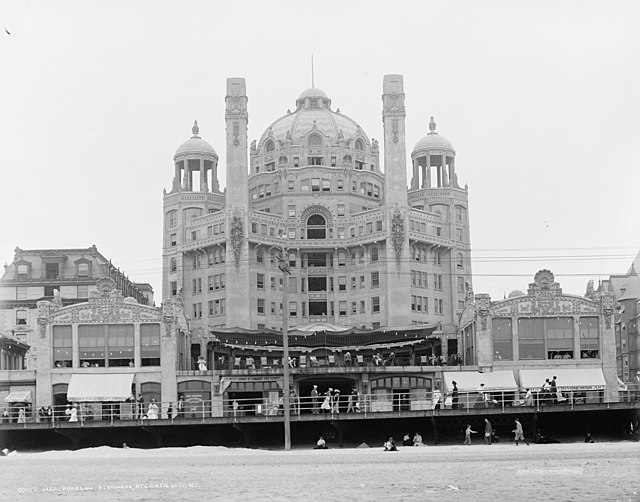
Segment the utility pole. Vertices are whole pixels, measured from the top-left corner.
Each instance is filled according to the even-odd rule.
[[[279,263],[278,267],[283,273],[283,292],[282,296],[283,304],[283,317],[282,334],[283,356],[283,383],[284,429],[284,447],[285,451],[290,451],[291,447],[290,412],[289,354],[288,337],[288,282],[290,271],[288,261],[288,251],[284,244],[279,249],[280,252],[277,258]],[[286,235],[282,235],[282,239],[286,239]]]

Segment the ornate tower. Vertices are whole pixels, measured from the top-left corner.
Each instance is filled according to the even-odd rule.
[[[249,328],[251,323],[249,290],[250,286],[248,232],[249,223],[247,134],[248,122],[246,84],[244,78],[228,78],[227,82],[226,109],[225,115],[226,127],[226,153],[227,159],[226,174],[227,178],[226,205],[227,226],[228,230],[226,272],[226,298],[227,302],[226,323],[227,327],[242,327]]]
[[[383,119],[384,135],[385,203],[387,224],[386,253],[385,260],[388,280],[386,297],[389,327],[410,324],[411,320],[410,304],[407,300],[410,295],[410,278],[408,247],[407,216],[408,203],[407,192],[405,129],[405,114],[403,79],[402,75],[385,75],[383,82]]]

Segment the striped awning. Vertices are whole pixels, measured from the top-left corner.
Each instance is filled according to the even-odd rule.
[[[4,401],[8,403],[14,403],[31,402],[31,391],[30,390],[26,391],[12,391],[5,397]]]
[[[120,402],[128,400],[132,397],[132,391],[133,373],[125,373],[123,374],[73,374],[70,381],[67,392],[67,400],[71,402]]]

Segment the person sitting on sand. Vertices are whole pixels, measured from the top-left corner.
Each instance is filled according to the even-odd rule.
[[[315,446],[314,449],[328,449],[326,442],[322,436],[320,436],[317,442],[316,448]]]
[[[403,440],[403,446],[412,446],[413,444],[413,442],[409,433],[408,432],[404,435]]]
[[[398,451],[396,447],[396,444],[393,438],[391,437],[389,437],[388,442],[387,440],[384,444],[384,451]]]
[[[422,436],[418,433],[420,432],[416,432],[413,438],[413,446],[425,446],[423,442]]]

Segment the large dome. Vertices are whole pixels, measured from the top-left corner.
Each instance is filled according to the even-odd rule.
[[[192,129],[193,135],[192,137],[181,144],[176,151],[174,158],[181,155],[192,154],[206,154],[218,157],[216,151],[210,143],[198,136],[199,128],[196,120]]]
[[[289,113],[273,122],[261,136],[259,144],[263,145],[268,138],[285,142],[288,138],[295,143],[315,129],[334,143],[341,135],[347,140],[359,137],[368,142],[368,137],[355,121],[339,112],[334,112],[330,105],[331,101],[325,92],[317,88],[309,88],[301,93],[297,101],[297,111]]]
[[[413,152],[416,152],[420,150],[447,150],[455,152],[453,146],[449,140],[440,135],[435,131],[436,125],[433,117],[431,117],[429,125],[430,132],[416,143]]]

